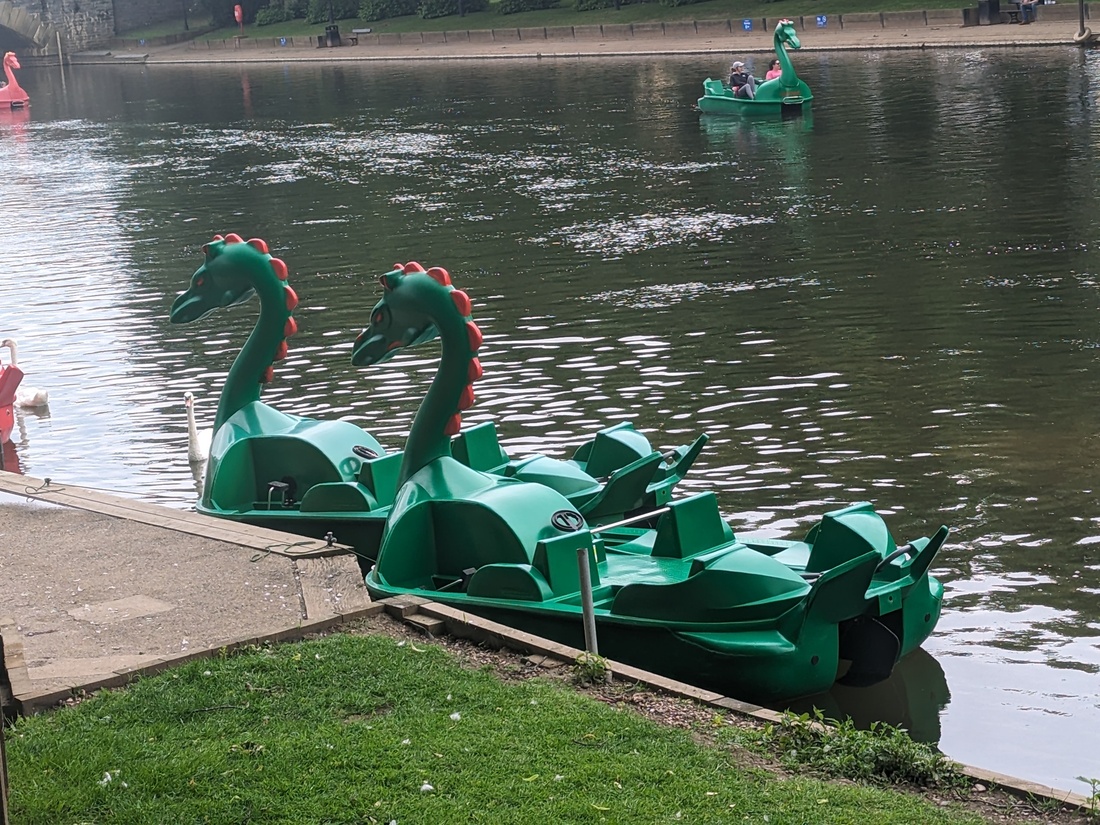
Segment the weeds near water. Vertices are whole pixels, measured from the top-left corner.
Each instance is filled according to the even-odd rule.
[[[1100,819],[1100,779],[1077,776],[1078,780],[1087,784],[1090,786],[1090,793],[1086,799],[1087,802],[1086,815],[1089,819]]]
[[[875,722],[868,730],[858,729],[851,720],[840,722],[828,719],[817,709],[812,714],[785,713],[779,722],[767,724],[760,733],[760,743],[775,754],[787,767],[809,766],[832,776],[867,782],[907,784],[920,787],[958,787],[967,785],[967,780],[942,753],[927,744],[914,741],[905,730],[888,724]]]
[[[589,652],[582,652],[575,660],[573,668],[573,679],[575,683],[583,685],[601,683],[610,681],[611,672],[608,660],[597,654]]]

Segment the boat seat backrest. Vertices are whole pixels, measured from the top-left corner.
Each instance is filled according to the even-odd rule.
[[[811,545],[805,571],[813,573],[821,573],[873,550],[879,552],[883,558],[896,548],[885,524],[869,503],[862,503],[826,514],[806,539]]]
[[[732,531],[722,518],[714,492],[704,492],[668,504],[668,512],[662,515],[658,524],[652,551],[652,556],[686,559],[715,549],[734,540]]]
[[[460,432],[452,441],[451,447],[454,458],[472,469],[489,472],[499,472],[509,461],[508,456],[500,446],[495,425],[492,421],[481,423]]]

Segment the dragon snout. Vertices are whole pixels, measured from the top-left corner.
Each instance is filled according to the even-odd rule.
[[[392,355],[396,348],[385,335],[373,333],[368,329],[361,333],[355,340],[352,352],[352,365],[357,366],[365,366],[379,363]]]
[[[171,323],[190,323],[203,317],[212,311],[200,297],[189,291],[179,295],[172,305],[169,318]]]

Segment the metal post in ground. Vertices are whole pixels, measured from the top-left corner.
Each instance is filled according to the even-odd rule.
[[[590,559],[589,555],[593,549],[587,546],[582,546],[577,549],[580,580],[581,598],[586,650],[591,654],[598,655],[598,650],[594,612],[594,603],[591,579]]]

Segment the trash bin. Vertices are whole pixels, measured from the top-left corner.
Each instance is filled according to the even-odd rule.
[[[325,36],[326,42],[329,47],[334,47],[342,45],[338,25],[327,25],[325,28]],[[998,2],[998,0],[993,0],[993,2]]]
[[[978,0],[978,11],[979,25],[987,25],[1000,23],[1000,0]]]

